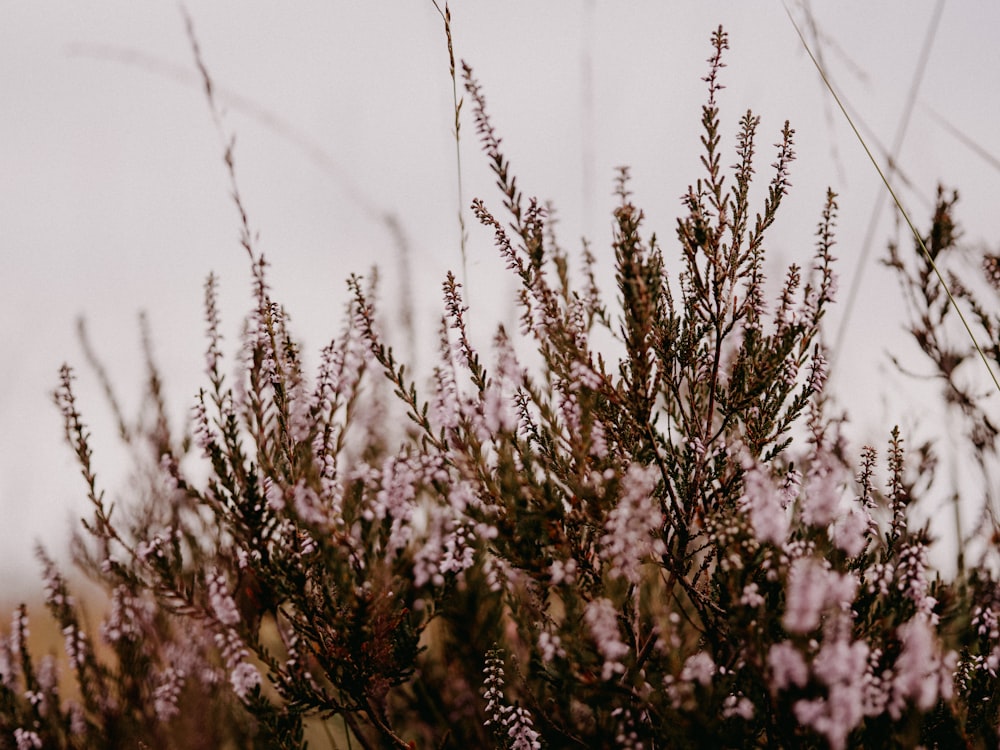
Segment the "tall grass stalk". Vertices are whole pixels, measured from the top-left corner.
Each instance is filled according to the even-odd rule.
[[[901,116],[890,149],[883,152],[888,164],[888,177],[893,178],[900,174],[899,163],[899,154],[912,117],[919,89],[926,69],[934,39],[938,29],[944,6],[943,0],[939,0],[928,27]],[[835,353],[841,351],[848,330],[871,251],[887,194],[880,190],[877,195],[862,244],[844,306],[844,312],[840,322],[834,346]],[[817,55],[819,65],[825,68],[822,59]]]
[[[461,160],[461,110],[465,98],[459,98],[456,66],[451,25],[451,15],[449,6],[446,1],[443,12],[436,0],[432,0],[435,8],[443,20],[446,37],[449,62],[449,70],[452,87],[452,97],[454,113],[453,132],[455,144],[456,175],[457,187],[458,210],[457,215],[460,233],[460,246],[463,286],[468,290],[467,251],[467,243],[468,235],[465,223],[465,208],[463,188],[463,174]]]
[[[785,9],[789,19],[810,59],[819,73],[825,85],[838,106],[873,166],[935,274],[951,305],[961,321],[966,332],[988,373],[997,392],[1000,393],[1000,380],[997,376],[965,315],[957,303],[947,282],[927,248],[909,213],[905,208],[881,166],[858,129],[823,67],[814,54],[786,2]]]

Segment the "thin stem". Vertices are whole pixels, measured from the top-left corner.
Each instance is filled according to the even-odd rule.
[[[454,114],[454,128],[453,132],[455,141],[456,167],[458,207],[458,219],[460,231],[460,247],[462,266],[462,277],[463,287],[468,288],[467,267],[467,232],[464,219],[464,205],[460,141],[460,114],[463,100],[459,98],[451,25],[451,16],[449,7],[446,1],[443,12],[436,0],[432,0],[435,8],[441,16],[444,23],[449,59],[449,70],[452,83],[452,90]]]
[[[955,310],[991,378],[996,389],[1000,393],[1000,381],[990,364],[966,317],[958,305],[944,277],[927,248],[923,239],[890,183],[885,173],[858,130],[825,72],[811,50],[786,3],[785,10],[804,48],[817,69],[824,83],[830,92],[886,188],[939,281],[951,305]]]
[[[902,147],[929,57],[931,48],[939,23],[944,4],[943,0],[939,0],[926,35],[902,115],[900,119],[890,152],[886,155],[889,161],[888,174],[893,177],[898,171],[897,160]],[[840,323],[833,352],[835,357],[841,351],[863,276],[863,271],[869,257],[876,227],[884,205],[885,193],[880,191],[873,207],[860,255],[856,265],[854,276],[844,306],[844,314]]]

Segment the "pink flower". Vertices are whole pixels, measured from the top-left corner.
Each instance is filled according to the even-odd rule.
[[[707,686],[711,684],[713,677],[717,670],[716,664],[709,653],[701,651],[686,659],[680,675],[680,680],[693,683],[696,682],[703,686]]]
[[[81,629],[72,624],[68,624],[63,630],[65,651],[71,668],[75,670],[82,669],[87,653],[87,643],[85,634]]]
[[[601,540],[601,556],[609,564],[611,578],[623,578],[633,584],[639,584],[642,564],[665,553],[665,546],[659,535],[664,519],[654,492],[660,474],[652,467],[643,467],[633,464],[628,469],[621,482],[621,496],[615,508],[609,513],[605,527],[606,531]]]
[[[801,506],[802,519],[806,524],[816,527],[827,527],[838,517],[842,498],[841,478],[832,458],[820,452],[808,473],[805,490]]]
[[[630,649],[621,639],[617,619],[617,611],[613,603],[605,598],[599,598],[588,603],[584,611],[584,619],[590,631],[591,636],[599,652],[605,659],[602,670],[602,679],[606,681],[611,679],[614,675],[624,673],[625,667],[621,660],[629,653]]]
[[[786,594],[786,609],[782,622],[786,630],[791,633],[807,633],[818,627],[823,610],[831,607],[846,608],[853,602],[857,587],[857,580],[851,573],[839,574],[824,567],[822,563],[810,557],[803,557],[794,561],[789,572]]]
[[[511,750],[541,750],[540,734],[533,729],[531,715],[521,706],[512,707],[508,706],[503,722],[505,726],[507,735],[511,740],[510,746]]]
[[[36,732],[17,727],[14,731],[14,737],[16,744],[17,750],[32,750],[41,749],[43,745],[40,737]]]
[[[232,671],[230,677],[230,682],[236,695],[244,700],[252,690],[260,685],[261,680],[259,671],[255,666],[243,660]]]
[[[793,684],[798,687],[804,687],[808,680],[808,667],[804,658],[794,644],[788,640],[772,645],[768,653],[767,660],[768,666],[772,674],[772,685],[777,690],[783,690]]]
[[[539,633],[538,642],[538,647],[542,657],[543,662],[548,663],[552,662],[556,657],[561,658],[565,658],[566,654],[565,650],[562,646],[561,639],[557,634],[553,634],[547,630],[543,630]]]
[[[953,653],[943,656],[930,620],[926,615],[919,615],[900,626],[897,631],[902,647],[894,666],[891,687],[892,697],[887,708],[892,718],[899,719],[906,703],[911,702],[921,711],[929,711],[939,699],[950,699],[953,688],[953,674],[957,656]]]
[[[818,350],[814,355],[810,372],[809,377],[808,385],[811,390],[818,393],[822,391],[828,376],[828,363],[822,352]]]
[[[765,603],[765,599],[759,592],[759,586],[755,583],[749,583],[744,587],[743,592],[740,598],[740,604],[747,607],[755,609]]]
[[[866,670],[869,652],[869,645],[863,641],[850,641],[845,637],[837,637],[825,642],[813,662],[813,671],[819,680],[830,686],[840,683],[851,684],[859,682]]]
[[[184,676],[183,672],[170,667],[161,674],[157,685],[153,693],[154,710],[159,721],[166,722],[179,714],[178,701],[184,682]]]
[[[209,592],[209,600],[212,611],[219,623],[230,626],[234,626],[240,622],[241,616],[232,597],[229,593],[226,579],[216,568],[206,575]]]
[[[863,551],[867,543],[867,532],[870,526],[871,520],[870,516],[858,507],[852,505],[834,527],[834,541],[837,547],[842,550],[850,557],[855,557]]]
[[[739,717],[747,721],[752,720],[755,714],[754,704],[745,696],[741,695],[731,694],[726,697],[723,704],[723,717],[728,718]]]
[[[826,737],[831,750],[842,750],[846,745],[846,739],[862,717],[860,700],[855,691],[845,686],[838,685],[830,689],[827,697],[808,700],[799,700],[794,705],[793,710],[799,723],[812,729]]]
[[[749,509],[750,522],[756,537],[760,542],[769,542],[779,546],[783,545],[787,537],[789,525],[789,521],[785,508],[784,496],[775,485],[767,471],[761,466],[754,462],[744,475],[744,494],[740,501]]]

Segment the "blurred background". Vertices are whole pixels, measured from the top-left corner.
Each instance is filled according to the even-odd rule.
[[[211,270],[221,278],[221,308],[229,350],[235,351],[240,321],[250,305],[250,275],[217,132],[196,69],[182,13],[174,3],[3,2],[0,48],[0,597],[37,588],[36,541],[63,558],[70,528],[88,511],[85,491],[50,396],[63,361],[76,367],[78,404],[92,432],[98,480],[112,498],[127,496],[125,455],[116,447],[116,428],[75,333],[81,316],[129,414],[137,408],[144,373],[138,314],[145,311],[177,428],[183,425],[203,378],[203,282]],[[901,236],[877,175],[811,64],[782,4],[509,0],[501,3],[455,2],[451,10],[456,55],[473,66],[521,189],[557,206],[559,239],[574,251],[587,236],[601,261],[609,293],[613,277],[609,246],[615,166],[631,165],[635,200],[669,253],[682,193],[701,175],[699,134],[710,34],[721,22],[731,37],[720,103],[727,166],[739,119],[748,107],[760,116],[758,167],[761,197],[784,119],[796,129],[798,161],[792,166],[792,188],[769,240],[769,277],[779,280],[788,262],[809,263],[827,185],[839,193],[840,302],[827,320],[829,342],[839,341],[832,389],[852,419],[851,441],[883,446],[893,423],[916,441],[943,430],[927,396],[935,387],[897,374],[888,353],[919,366],[895,280],[879,263],[889,239]],[[347,274],[378,268],[389,331],[407,281],[412,290],[418,335],[409,355],[426,366],[445,272],[461,268],[452,94],[443,22],[431,0],[389,3],[300,2],[291,9],[266,2],[221,0],[190,7],[190,16],[232,135],[240,190],[277,298],[288,306],[309,362],[340,326]],[[921,227],[927,227],[938,181],[962,192],[957,214],[968,244],[997,247],[1000,61],[1000,4],[895,0],[888,2],[793,3],[790,8],[883,165],[893,156],[899,193]],[[467,290],[474,322],[485,332],[511,315],[511,284],[485,230],[465,211],[469,234]],[[499,213],[501,206],[466,107],[461,134],[463,202],[480,196]],[[405,237],[409,260],[403,261],[393,221]],[[392,332],[406,351],[405,330]]]

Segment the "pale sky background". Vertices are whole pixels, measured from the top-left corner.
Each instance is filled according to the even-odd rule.
[[[176,417],[185,417],[203,377],[202,283],[210,270],[221,276],[223,313],[230,348],[250,300],[250,277],[214,126],[195,72],[181,14],[175,3],[0,1],[0,277],[0,597],[39,579],[31,551],[36,539],[59,553],[74,519],[88,512],[83,486],[50,396],[64,360],[78,368],[77,396],[93,435],[99,479],[113,497],[121,486],[122,460],[105,404],[75,337],[75,319],[83,315],[129,410],[135,408],[142,372],[137,313],[146,310]],[[846,298],[880,186],[870,164],[825,90],[779,2],[505,2],[455,2],[452,8],[456,55],[474,66],[522,190],[556,203],[562,244],[575,249],[584,233],[603,256],[611,293],[609,237],[614,167],[631,164],[635,199],[669,251],[685,187],[700,176],[698,135],[710,32],[721,22],[731,35],[721,97],[725,164],[731,164],[736,123],[749,106],[759,115],[758,172],[764,183],[784,119],[796,127],[798,160],[792,167],[792,189],[770,238],[771,276],[779,279],[787,262],[808,263],[827,185],[840,192],[839,246],[842,300]],[[339,327],[347,274],[382,266],[386,307],[397,297],[396,249],[379,216],[395,213],[410,240],[420,331],[431,332],[445,272],[459,267],[453,114],[442,21],[430,1],[273,3],[242,0],[189,5],[205,60],[228,105],[226,125],[235,135],[239,186],[271,271],[275,297],[287,304],[310,361]],[[899,191],[923,227],[938,180],[962,191],[958,214],[969,242],[998,246],[1000,173],[943,127],[934,112],[993,154],[1000,154],[999,4],[992,2],[945,3],[899,161],[911,185]],[[937,2],[912,0],[814,3],[811,8],[832,78],[881,144],[893,143]],[[875,263],[896,231],[887,207],[876,232],[832,387],[855,421],[851,438],[883,444],[894,422],[918,436],[941,431],[918,385],[894,372],[885,351],[911,357],[896,281]],[[485,330],[507,312],[508,283],[487,232],[467,212],[471,313]],[[499,211],[500,203],[468,115],[463,122],[464,202],[480,196]],[[294,139],[306,139],[324,151],[323,161]],[[842,304],[829,318],[831,338],[843,312]]]

